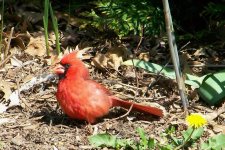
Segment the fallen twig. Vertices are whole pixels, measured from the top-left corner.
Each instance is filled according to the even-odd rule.
[[[12,54],[8,56],[0,63],[0,68],[6,64],[14,54]]]
[[[9,52],[10,45],[13,33],[14,29],[14,27],[12,27],[10,33],[10,37],[9,35],[8,41],[4,54],[4,60],[6,58]]]

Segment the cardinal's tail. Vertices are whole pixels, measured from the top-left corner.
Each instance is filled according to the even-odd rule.
[[[147,106],[135,103],[129,102],[130,101],[125,101],[115,97],[110,98],[112,99],[112,106],[120,106],[124,108],[129,109],[133,103],[133,105],[132,110],[136,110],[136,111],[145,113],[155,115],[161,117],[165,116],[163,115],[163,111],[161,109],[151,106]]]

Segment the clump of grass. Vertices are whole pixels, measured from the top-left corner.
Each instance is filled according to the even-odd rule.
[[[4,18],[4,0],[2,2],[1,18],[1,29],[0,33],[1,31],[0,36],[0,54],[2,54],[2,46],[3,48],[2,43],[2,38],[3,32]],[[0,59],[1,61],[1,56]]]
[[[43,20],[44,28],[45,38],[46,48],[47,56],[51,55],[50,54],[48,40],[48,26],[49,12],[50,10],[50,15],[52,22],[53,26],[53,30],[55,34],[56,38],[56,51],[59,56],[60,52],[60,43],[59,38],[58,23],[56,16],[55,17],[54,13],[51,3],[50,4],[49,0],[45,0],[44,5],[44,13]]]

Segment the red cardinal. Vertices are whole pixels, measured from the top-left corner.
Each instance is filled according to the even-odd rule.
[[[82,61],[77,57],[77,52],[73,52],[65,56],[64,56],[60,62],[60,65],[55,68],[55,73],[59,76],[59,80],[58,87],[56,95],[58,101],[61,107],[65,114],[72,118],[89,121],[87,122],[91,123],[95,123],[96,119],[105,115],[108,114],[110,107],[120,106],[129,109],[132,104],[133,104],[132,110],[134,110],[145,113],[155,115],[161,117],[163,116],[163,112],[161,109],[157,108],[134,103],[122,100],[112,95],[110,91],[100,84],[90,79],[89,72]]]

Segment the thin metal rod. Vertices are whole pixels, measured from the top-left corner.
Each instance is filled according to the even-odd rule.
[[[188,101],[185,92],[185,88],[184,81],[182,77],[182,73],[181,71],[179,59],[176,42],[175,41],[174,29],[173,26],[172,19],[169,6],[168,0],[162,0],[164,9],[165,20],[167,33],[168,37],[169,46],[172,59],[176,75],[176,77],[178,85],[179,91],[181,98],[184,110],[187,111],[188,103]]]

